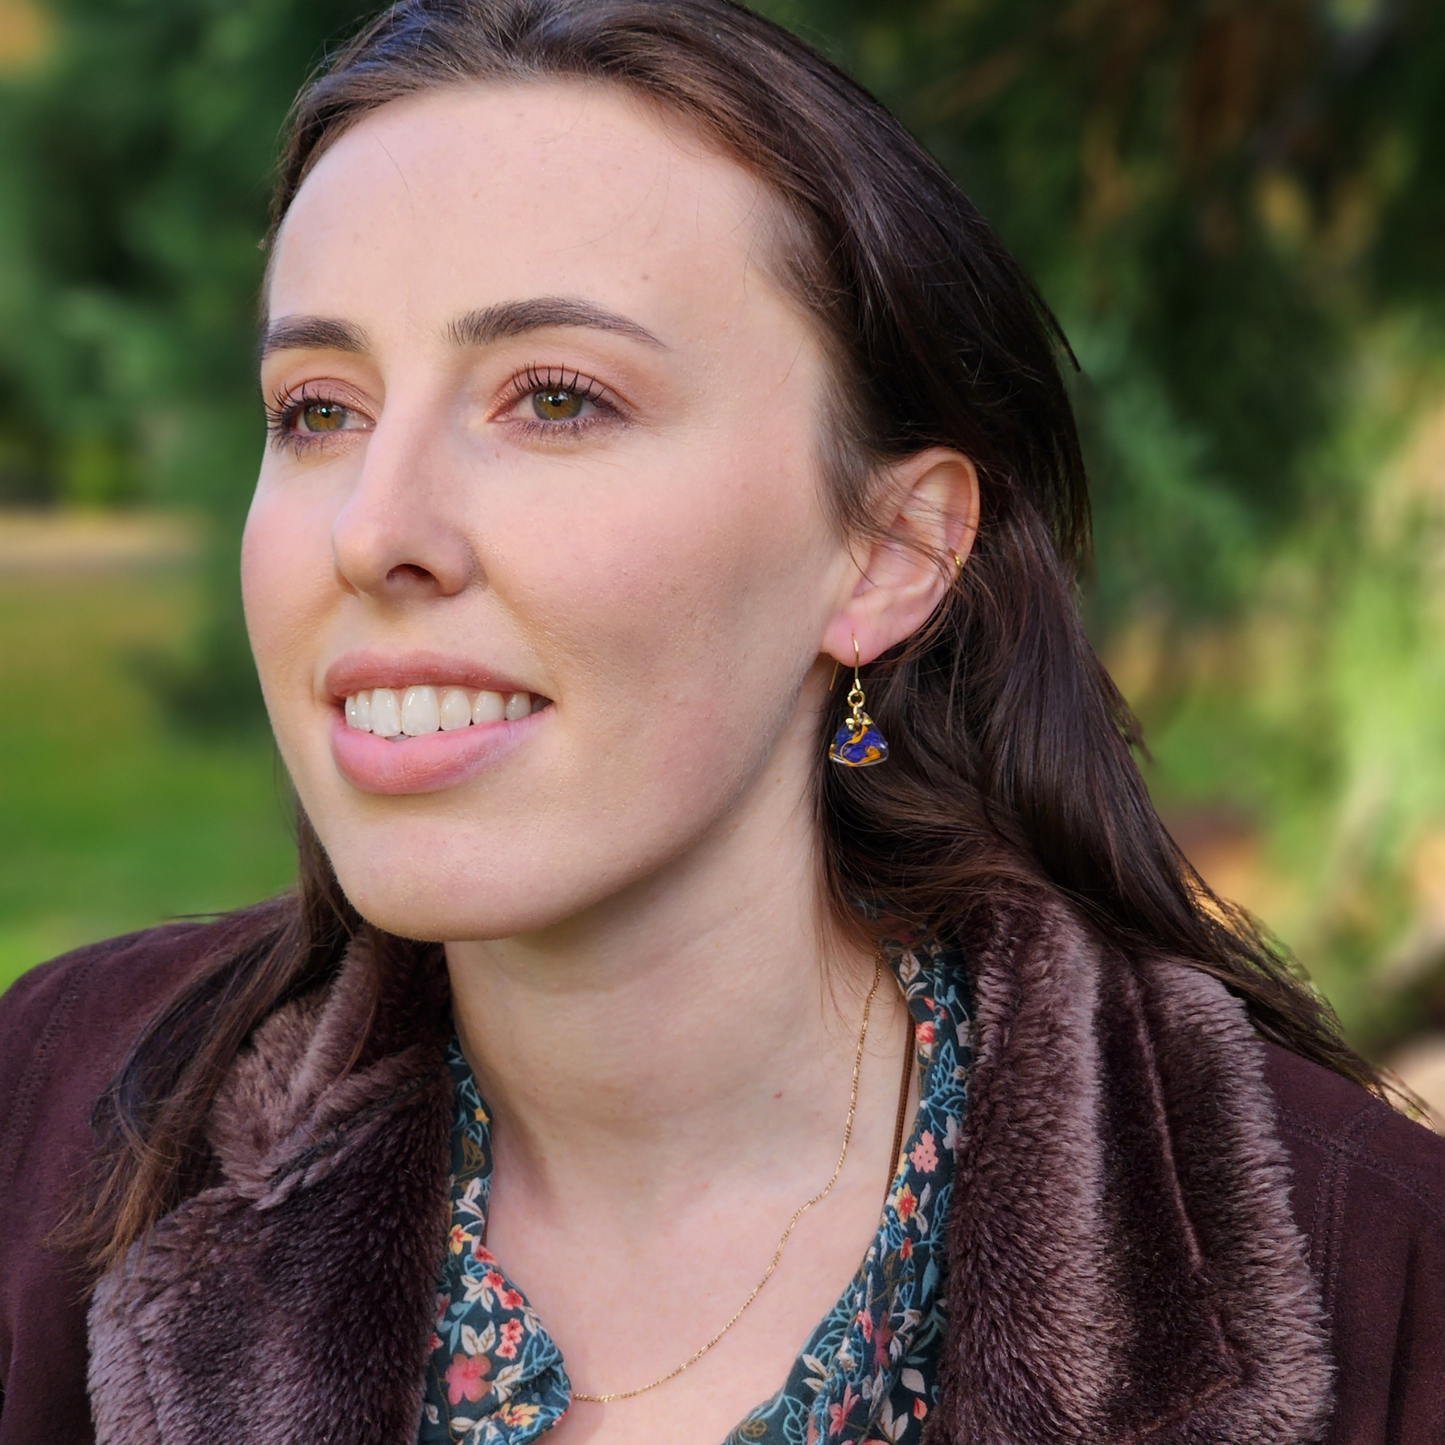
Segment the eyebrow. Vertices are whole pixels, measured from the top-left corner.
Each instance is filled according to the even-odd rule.
[[[276,352],[291,349],[323,349],[358,354],[365,353],[370,346],[365,331],[354,324],[330,318],[310,316],[285,317],[268,326],[262,335],[258,347],[258,361]]]
[[[624,336],[665,349],[665,344],[647,328],[627,317],[580,298],[541,297],[526,300],[505,302],[470,312],[450,324],[447,329],[448,339],[461,346],[478,347],[545,328],[564,327],[596,329]]]
[[[450,323],[446,329],[447,338],[460,347],[479,347],[546,328],[565,327],[596,329],[632,338],[665,349],[665,344],[643,325],[621,314],[580,298],[542,297],[497,304],[469,312]],[[258,361],[285,349],[331,350],[364,355],[371,345],[365,331],[357,325],[339,319],[303,315],[283,318],[267,327],[258,344]]]

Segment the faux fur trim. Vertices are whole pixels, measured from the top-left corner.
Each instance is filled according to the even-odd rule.
[[[1329,1414],[1331,1371],[1317,1293],[1288,1204],[1289,1180],[1257,1044],[1241,1006],[1218,982],[1177,962],[1133,966],[1109,954],[1055,903],[983,914],[965,949],[974,980],[976,1061],[949,1225],[949,1332],[930,1440],[955,1445],[1301,1445],[1321,1438]]]
[[[1306,1247],[1289,1206],[1290,1173],[1264,1074],[1264,1052],[1252,1032],[1242,1004],[1212,978],[1176,964],[1156,962],[1141,970],[1141,1036],[1152,1040],[1155,1069],[1160,1085],[1157,1120],[1170,1139],[1183,1225],[1192,1224],[1205,1307],[1214,1311],[1233,1370],[1227,1386],[1203,1399],[1162,1438],[1189,1445],[1248,1439],[1251,1445],[1316,1440],[1323,1435],[1330,1411],[1333,1373],[1318,1285],[1308,1268]]]
[[[440,1009],[435,980],[388,981],[385,968],[364,943],[356,946],[326,998],[293,1003],[270,1019],[237,1064],[215,1110],[211,1137],[225,1179],[170,1213],[98,1286],[90,1312],[90,1388],[98,1445],[311,1445],[322,1439],[369,1445],[415,1445],[427,1351],[433,1320],[435,1275],[446,1235],[451,1093],[438,1025],[420,1026]],[[333,1082],[371,1036],[408,1028],[414,1041]]]

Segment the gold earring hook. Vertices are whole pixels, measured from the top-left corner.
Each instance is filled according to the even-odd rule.
[[[842,664],[836,658],[828,690],[831,693],[836,685],[838,674]],[[858,672],[859,646],[855,636],[850,634],[855,650],[855,689],[858,683]]]
[[[862,708],[866,699],[862,688],[859,670],[860,666],[860,651],[856,636],[851,634],[855,653],[854,684],[847,697],[847,701],[851,710],[851,721],[856,724],[860,722],[863,717]]]

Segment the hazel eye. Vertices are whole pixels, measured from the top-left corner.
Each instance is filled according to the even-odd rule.
[[[296,420],[299,427],[310,433],[327,433],[345,429],[350,415],[349,409],[329,401],[314,401],[306,404],[299,410]]]
[[[538,389],[532,393],[532,410],[539,419],[555,422],[575,420],[586,414],[589,408],[596,409],[590,399],[577,390],[565,387],[556,386]]]

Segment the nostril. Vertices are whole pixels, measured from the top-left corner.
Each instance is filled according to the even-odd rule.
[[[401,564],[391,569],[387,574],[386,579],[388,583],[403,582],[428,582],[434,580],[431,573],[426,569],[414,564]]]

